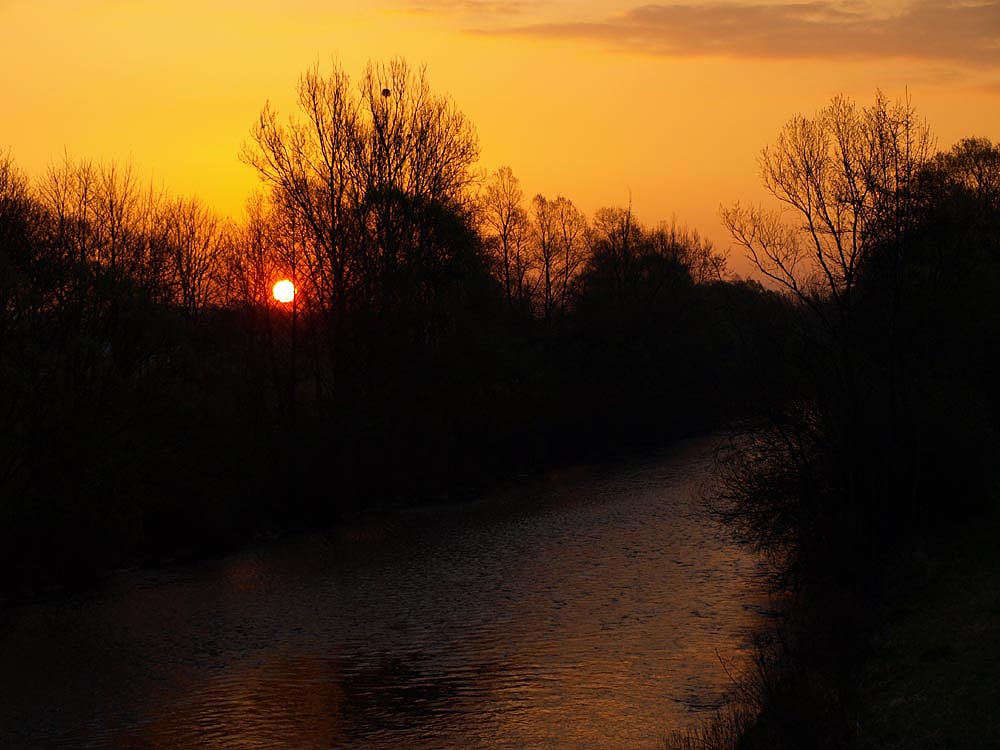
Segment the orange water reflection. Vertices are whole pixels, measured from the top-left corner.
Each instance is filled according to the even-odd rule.
[[[130,578],[109,592],[82,602],[22,609],[0,627],[0,658],[17,653],[13,673],[25,676],[14,699],[0,705],[0,726],[46,745],[105,747],[320,748],[656,748],[668,730],[692,725],[720,702],[731,685],[725,669],[739,671],[764,598],[754,579],[754,560],[729,544],[697,512],[698,492],[710,476],[710,442],[700,441],[624,464],[519,484],[476,504],[384,515],[323,535],[276,544],[213,563]]]

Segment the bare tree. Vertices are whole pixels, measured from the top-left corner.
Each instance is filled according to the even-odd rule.
[[[534,212],[534,256],[542,315],[547,320],[551,320],[555,313],[566,313],[571,298],[573,287],[585,264],[589,250],[589,228],[585,217],[570,200],[560,195],[551,201],[538,193],[532,201]]]
[[[231,231],[224,246],[222,261],[225,270],[222,275],[224,281],[223,296],[227,304],[244,307],[256,307],[267,303],[274,281],[282,275],[275,245],[277,230],[273,213],[263,195],[255,194],[247,201],[244,221]]]
[[[37,213],[26,175],[15,165],[11,152],[0,153],[0,349],[3,344],[5,331],[16,323],[28,301],[25,286],[29,279],[28,267],[37,260],[37,222],[35,218]]]
[[[121,166],[114,162],[110,162],[97,169],[97,191],[93,216],[93,229],[95,237],[96,262],[108,268],[114,275],[118,272],[124,261],[138,216],[140,194],[134,169],[130,163]]]
[[[504,166],[495,171],[483,195],[482,218],[488,240],[494,249],[494,267],[498,279],[503,286],[508,303],[527,304],[530,298],[530,283],[528,277],[530,262],[528,251],[529,225],[528,215],[523,206],[523,194],[519,182],[510,167]]]
[[[554,215],[556,239],[559,255],[559,274],[557,296],[560,313],[566,312],[574,284],[587,260],[587,245],[585,241],[589,228],[585,217],[569,199],[558,195],[551,207]]]
[[[614,207],[603,207],[594,212],[593,231],[589,234],[591,256],[598,253],[610,255],[618,261],[614,266],[621,267],[621,262],[635,253],[637,246],[642,242],[642,230],[633,217],[631,206],[626,208]]]
[[[650,238],[657,253],[674,261],[686,268],[695,284],[706,284],[723,280],[726,276],[726,257],[716,252],[711,242],[706,238],[701,237],[697,230],[692,230],[673,221],[663,222],[651,234]]]
[[[943,184],[959,185],[968,191],[989,210],[996,210],[1000,204],[1000,146],[993,144],[988,138],[964,138],[948,152],[937,154],[932,162],[931,169],[925,179],[931,183],[929,189],[935,191],[940,190]]]
[[[799,115],[786,123],[774,145],[763,150],[759,162],[764,186],[784,207],[784,213],[737,205],[722,210],[722,219],[737,243],[744,247],[761,273],[819,311],[821,298],[831,297],[837,310],[845,311],[866,257],[887,235],[900,236],[913,217],[915,179],[921,167],[930,158],[933,146],[928,126],[918,118],[909,100],[891,102],[879,91],[872,106],[862,109],[844,97],[837,97],[811,119]],[[785,220],[789,212],[795,221]]]
[[[346,74],[338,65],[324,78],[316,66],[299,79],[299,115],[282,124],[271,106],[266,106],[252,130],[252,141],[242,152],[243,159],[256,169],[270,191],[275,208],[291,216],[299,230],[307,234],[302,257],[315,289],[322,291],[323,303],[339,319],[350,299],[370,301],[384,278],[394,267],[411,234],[405,226],[407,201],[461,203],[472,178],[470,167],[479,154],[473,127],[448,98],[432,94],[424,72],[414,73],[402,59],[383,64],[368,66],[355,93]]]
[[[96,255],[92,235],[93,219],[96,212],[97,171],[90,161],[75,162],[65,152],[60,163],[50,165],[40,186],[39,193],[42,203],[54,218],[52,244],[54,250],[73,263],[84,264],[94,259]]]
[[[223,251],[225,243],[222,224],[218,218],[196,199],[176,199],[165,206],[162,220],[170,253],[170,270],[172,286],[175,291],[174,302],[190,315],[197,314],[209,304],[221,298],[220,287]]]
[[[478,143],[473,126],[448,97],[432,94],[424,68],[414,72],[402,58],[383,63],[368,63],[360,83],[361,107],[367,114],[356,131],[356,157],[366,190],[387,185],[411,197],[444,203],[460,200],[474,179],[469,169],[479,156]]]
[[[77,268],[77,273],[66,278],[75,278],[77,287],[83,281],[80,274],[84,269],[118,280],[126,278],[146,291],[152,300],[171,302],[170,280],[168,276],[168,253],[162,216],[164,201],[163,193],[152,184],[142,185],[131,165],[112,162],[96,165],[88,160],[76,161],[64,153],[61,161],[51,166],[37,188],[38,200],[51,217],[49,245],[53,255]],[[84,292],[76,288],[77,297]],[[72,281],[66,291],[75,287]]]
[[[287,125],[280,123],[276,112],[268,103],[251,131],[253,144],[244,146],[241,157],[257,171],[270,192],[273,204],[286,212],[294,213],[310,233],[309,251],[314,257],[313,265],[322,270],[313,281],[324,288],[329,303],[342,309],[353,270],[349,255],[349,212],[353,196],[349,195],[354,179],[352,154],[360,117],[357,102],[351,95],[348,76],[336,65],[328,77],[321,77],[317,66],[300,77],[298,85],[298,101],[301,118],[290,118]]]
[[[927,124],[917,116],[908,98],[891,103],[880,91],[871,106],[862,109],[844,97],[837,97],[811,118],[797,116],[784,125],[774,145],[764,149],[759,160],[764,187],[781,205],[781,211],[736,205],[722,210],[723,221],[761,273],[789,294],[803,308],[798,333],[804,347],[794,363],[800,370],[800,396],[783,405],[770,428],[752,437],[730,484],[733,518],[760,543],[788,545],[793,565],[815,572],[834,560],[839,573],[885,545],[885,535],[908,526],[911,504],[920,472],[919,435],[905,434],[914,427],[916,374],[903,365],[901,337],[897,331],[909,232],[920,222],[920,178],[932,154],[933,142]]]
[[[557,295],[557,284],[560,274],[559,264],[561,259],[558,248],[556,213],[553,203],[538,193],[533,199],[534,219],[533,224],[534,234],[535,263],[539,277],[538,284],[542,316],[547,322],[551,321],[556,307]]]
[[[125,273],[157,303],[168,304],[173,302],[170,273],[171,254],[166,229],[163,222],[164,214],[163,208],[167,200],[163,190],[156,188],[151,181],[148,186],[137,192],[136,202],[129,225],[123,263]]]

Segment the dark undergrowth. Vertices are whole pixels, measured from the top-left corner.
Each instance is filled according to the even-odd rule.
[[[856,565],[840,568],[830,559],[812,559],[806,569],[789,563],[795,549],[768,556],[774,590],[780,592],[780,615],[773,630],[758,636],[750,669],[735,678],[731,701],[713,717],[692,730],[665,738],[667,750],[777,750],[797,748],[996,748],[1000,732],[995,712],[1000,698],[1000,558],[1000,487],[983,483],[978,499],[965,498],[959,481],[951,499],[952,508],[976,509],[957,518],[943,514],[918,534],[910,527],[904,536],[883,538],[888,548],[878,557],[867,557],[867,574],[860,576]],[[754,477],[768,476],[769,498],[779,496],[773,473],[761,473],[766,464],[743,443],[742,454],[756,456]],[[861,547],[845,549],[844,555],[856,555]],[[738,476],[747,482],[746,465]],[[775,538],[767,552],[776,553]],[[735,484],[743,492],[749,485]]]

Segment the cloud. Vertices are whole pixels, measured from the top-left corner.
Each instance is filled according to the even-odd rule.
[[[439,14],[443,13],[462,14],[473,14],[487,16],[511,16],[520,14],[531,8],[533,4],[527,0],[411,0],[404,6],[411,12],[426,14]]]
[[[826,2],[731,4],[716,1],[702,4],[682,3],[644,5],[598,21],[566,21],[531,24],[478,31],[482,34],[593,41],[619,50],[665,56],[711,56],[766,59],[810,59],[879,60],[903,58],[940,61],[987,68],[1000,68],[1000,2],[939,2],[935,0],[914,1],[893,14],[877,14],[866,4]]]

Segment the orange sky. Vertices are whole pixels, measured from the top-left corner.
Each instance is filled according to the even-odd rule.
[[[869,104],[876,87],[895,97],[907,90],[945,148],[967,134],[1000,139],[1000,2],[772,2],[761,0],[664,3],[576,0],[383,0],[352,3],[330,0],[117,2],[113,0],[0,0],[0,68],[5,74],[0,107],[0,148],[10,147],[19,166],[37,176],[66,149],[72,156],[127,160],[175,193],[198,196],[223,213],[238,217],[257,180],[236,156],[264,102],[270,99],[283,114],[290,111],[297,77],[312,64],[337,59],[356,76],[367,60],[401,55],[414,65],[426,64],[433,89],[450,94],[478,128],[484,170],[509,163],[527,193],[564,194],[589,213],[603,205],[632,203],[643,222],[674,217],[707,235],[723,250],[730,244],[717,216],[720,203],[760,198],[755,156],[792,114],[814,112],[839,92]]]

